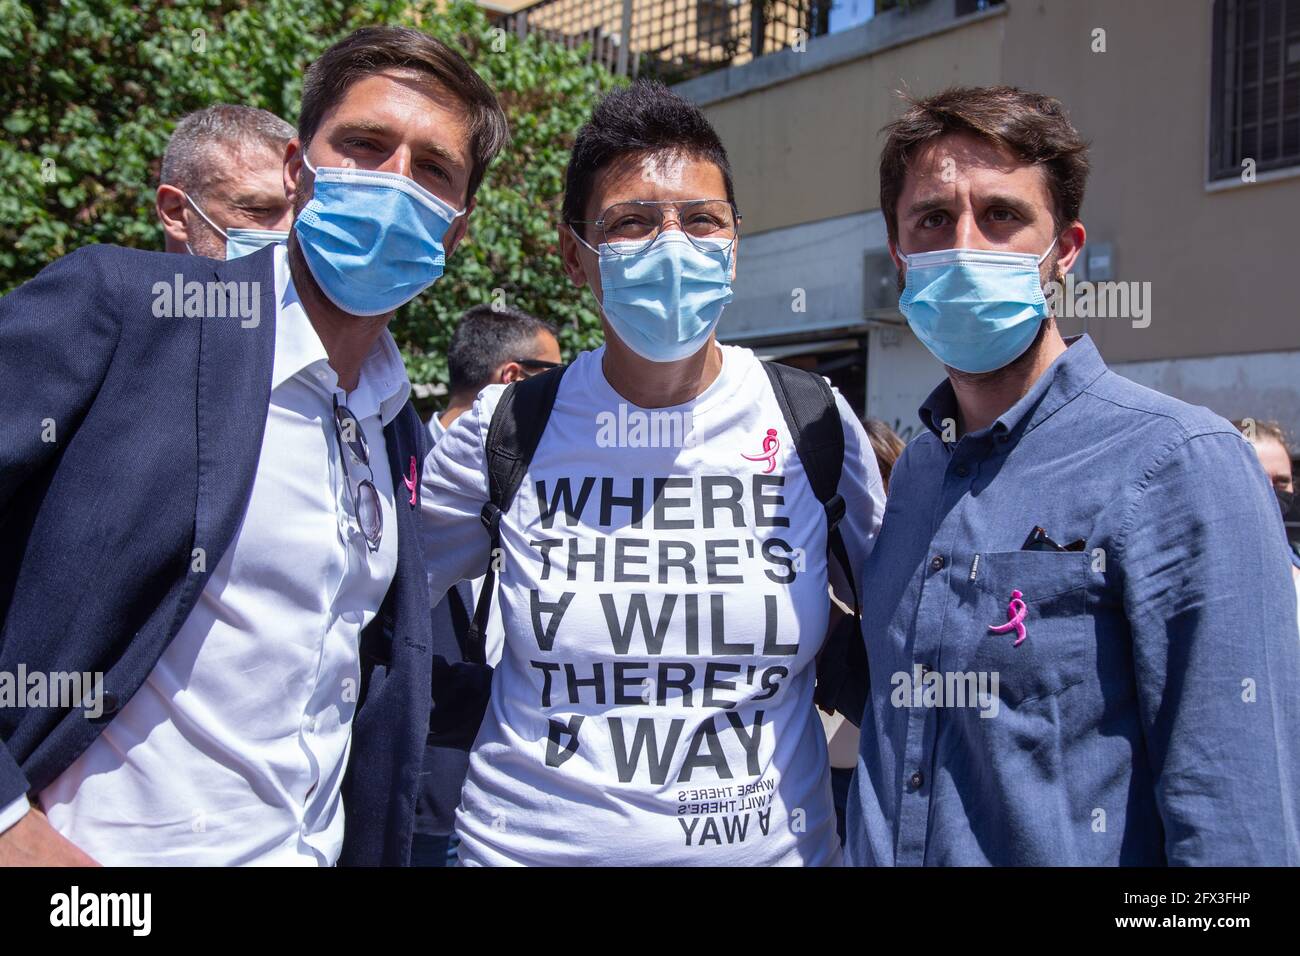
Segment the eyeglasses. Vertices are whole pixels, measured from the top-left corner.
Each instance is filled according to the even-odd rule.
[[[619,255],[636,255],[648,248],[661,233],[666,223],[674,221],[696,248],[702,251],[727,251],[735,240],[741,217],[729,200],[700,199],[687,201],[632,201],[614,204],[607,208],[598,220],[574,220],[573,224],[596,225],[603,242]],[[719,247],[719,239],[726,243]]]
[[[562,367],[563,363],[543,360],[521,358],[517,358],[512,360],[523,368],[537,372],[540,372]]]
[[[337,396],[332,396],[333,414],[336,436],[340,446],[343,469],[354,518],[364,537],[369,551],[373,553],[379,550],[383,529],[383,519],[379,494],[373,482],[373,471],[369,465],[368,446],[360,423],[346,407],[339,404]],[[370,477],[359,482],[354,492],[347,462],[349,454],[370,473]]]

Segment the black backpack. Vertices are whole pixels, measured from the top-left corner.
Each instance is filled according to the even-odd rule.
[[[546,427],[565,368],[561,367],[512,383],[505,389],[491,420],[485,444],[490,497],[481,510],[481,519],[490,536],[490,561],[468,633],[466,656],[471,663],[485,664],[485,631],[495,588],[495,565],[500,546],[500,519],[512,503]],[[861,609],[845,545],[838,526],[845,513],[845,503],[838,491],[844,456],[843,427],[832,390],[821,375],[778,363],[762,362],[815,495],[824,507],[828,530],[828,554],[838,562],[852,588],[855,618]],[[865,649],[856,627],[840,627],[829,637],[818,659],[816,703],[827,711],[839,709],[856,722],[863,711],[857,702],[865,700],[864,692],[845,685],[853,671],[866,675]],[[848,700],[840,701],[841,693],[849,694]]]

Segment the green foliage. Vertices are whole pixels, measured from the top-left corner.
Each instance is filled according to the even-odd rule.
[[[568,148],[599,96],[616,82],[605,70],[586,64],[584,50],[570,51],[535,36],[523,41],[494,27],[472,3],[456,2],[440,12],[431,0],[170,0],[65,0],[58,2],[0,0],[0,292],[11,290],[57,258],[82,245],[101,242],[160,250],[163,236],[154,216],[153,198],[167,137],[183,114],[221,101],[261,107],[294,122],[297,116],[303,68],[327,47],[358,26],[385,23],[419,26],[461,51],[499,95],[510,121],[514,141],[489,171],[470,222],[470,237],[455,251],[443,280],[400,312],[392,325],[414,383],[445,383],[444,347],[457,317],[467,306],[496,299],[559,324],[566,354],[599,343],[600,324],[589,294],[569,284],[558,257],[556,226]]]

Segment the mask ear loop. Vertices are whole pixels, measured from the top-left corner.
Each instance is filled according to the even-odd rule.
[[[305,146],[301,151],[302,155],[302,160],[304,164],[314,177],[318,174],[318,167],[313,166],[308,158]]]
[[[1059,239],[1059,234],[1053,240],[1046,251],[1038,258],[1037,262],[1040,266],[1052,252],[1056,245]],[[1048,286],[1055,284],[1059,284],[1055,270],[1052,275],[1048,277]],[[1048,310],[1050,318],[1056,318],[1051,313],[1050,304]],[[1044,292],[1045,299],[1048,299],[1046,293]],[[1064,280],[1063,274],[1060,281]]]
[[[1044,253],[1037,260],[1038,264],[1041,265],[1054,249],[1059,239],[1059,234],[1052,242]]]
[[[189,195],[188,192],[184,192],[187,201],[191,206],[213,230],[222,236],[223,240],[229,241],[229,237],[225,231],[215,224]]]

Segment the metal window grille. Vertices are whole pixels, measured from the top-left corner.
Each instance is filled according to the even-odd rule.
[[[542,0],[502,19],[502,26],[522,37],[536,32],[571,48],[588,47],[588,57],[622,76],[650,76],[671,84],[723,67],[739,65],[756,57],[791,47],[828,32],[831,0],[574,0]]]
[[[1240,177],[1246,160],[1253,160],[1256,173],[1300,165],[1300,0],[1216,0],[1214,7],[1211,122],[1209,173],[1211,180]]]

